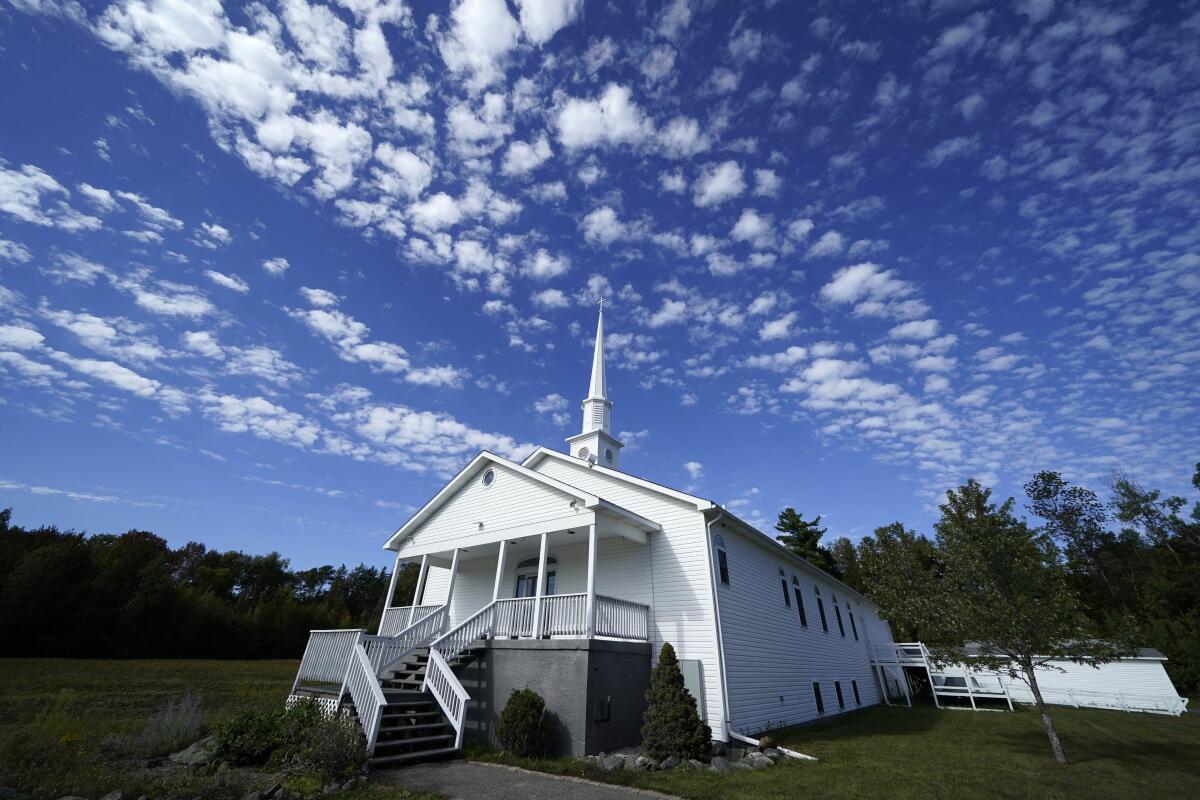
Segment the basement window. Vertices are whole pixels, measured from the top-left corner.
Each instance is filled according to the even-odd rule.
[[[856,706],[860,706],[862,704],[858,686],[856,679],[851,681],[852,686],[852,690]]]
[[[842,688],[839,680],[834,682],[836,695],[839,707],[839,709],[845,709],[845,703]]]
[[[812,687],[814,699],[818,715],[824,715],[824,707],[821,689],[819,682],[813,682]]]
[[[718,535],[714,537],[714,545],[716,549],[717,565],[720,583],[730,585],[728,562],[724,538]]]
[[[785,575],[784,571],[781,567],[779,570],[779,577],[782,589],[786,607],[791,608],[791,597]]]

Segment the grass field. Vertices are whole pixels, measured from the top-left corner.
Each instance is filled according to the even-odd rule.
[[[144,759],[124,756],[111,743],[141,733],[148,718],[170,698],[188,690],[201,698],[209,727],[242,712],[281,707],[293,682],[297,661],[201,661],[21,659],[0,659],[0,785],[39,797],[56,798],[69,794],[93,799],[118,788],[129,798],[239,798],[250,790],[268,788],[280,776],[248,769],[159,769],[147,767]],[[425,796],[370,786],[339,796],[360,800],[386,797],[398,800],[431,800]],[[15,744],[45,756],[44,762],[33,765],[8,758]]]
[[[488,751],[473,752],[474,758],[643,787],[696,800],[771,800],[775,798],[975,798],[1173,798],[1200,797],[1200,717],[1175,718],[1115,712],[1057,709],[1056,719],[1073,765],[1063,768],[1054,763],[1037,715],[1027,710],[1015,713],[976,713],[918,708],[872,708],[820,724],[778,731],[780,743],[820,758],[818,762],[795,762],[771,770],[717,775],[710,773],[601,773],[570,759],[527,761]],[[167,775],[138,761],[115,756],[104,742],[141,732],[148,718],[171,696],[189,690],[202,697],[210,725],[246,710],[278,707],[292,683],[296,662],[114,661],[0,659],[0,755],[13,741],[46,748],[49,760],[37,773],[11,771],[0,759],[0,785],[45,798],[75,794],[92,800],[116,788],[131,798],[236,798],[270,784],[276,776],[244,770],[178,770]],[[393,788],[370,785],[345,796],[350,800],[418,800],[418,796]]]
[[[930,707],[870,709],[815,725],[780,730],[777,735],[780,744],[820,758],[818,762],[792,762],[770,770],[714,775],[710,773],[604,773],[569,759],[532,762],[483,751],[474,758],[642,787],[697,800],[794,800],[798,798],[917,798],[931,800],[942,798],[1089,798],[1200,798],[1200,720],[1194,715],[1176,718],[1105,711],[1061,709],[1055,715],[1072,764],[1061,768],[1054,762],[1038,716],[1027,710],[1011,713],[940,711]]]

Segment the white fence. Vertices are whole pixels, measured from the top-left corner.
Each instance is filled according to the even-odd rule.
[[[380,636],[392,636],[396,634],[442,608],[439,604],[396,607],[386,608],[382,616],[379,632]]]

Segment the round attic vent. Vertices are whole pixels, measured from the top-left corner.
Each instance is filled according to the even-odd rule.
[[[495,474],[493,469],[489,469],[482,475],[482,483],[485,487],[489,487],[494,482],[495,478]]]
[[[588,447],[584,446],[577,451],[577,455],[580,459],[587,460],[590,455],[590,451]]]

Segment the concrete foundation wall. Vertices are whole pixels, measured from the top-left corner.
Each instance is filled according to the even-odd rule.
[[[645,697],[650,675],[650,646],[646,643],[599,640],[551,640],[493,640],[477,660],[462,669],[458,676],[471,697],[466,720],[465,740],[498,746],[493,729],[501,711],[513,690],[528,688],[538,693],[545,701],[551,728],[551,755],[582,755],[638,744],[646,705]]]

